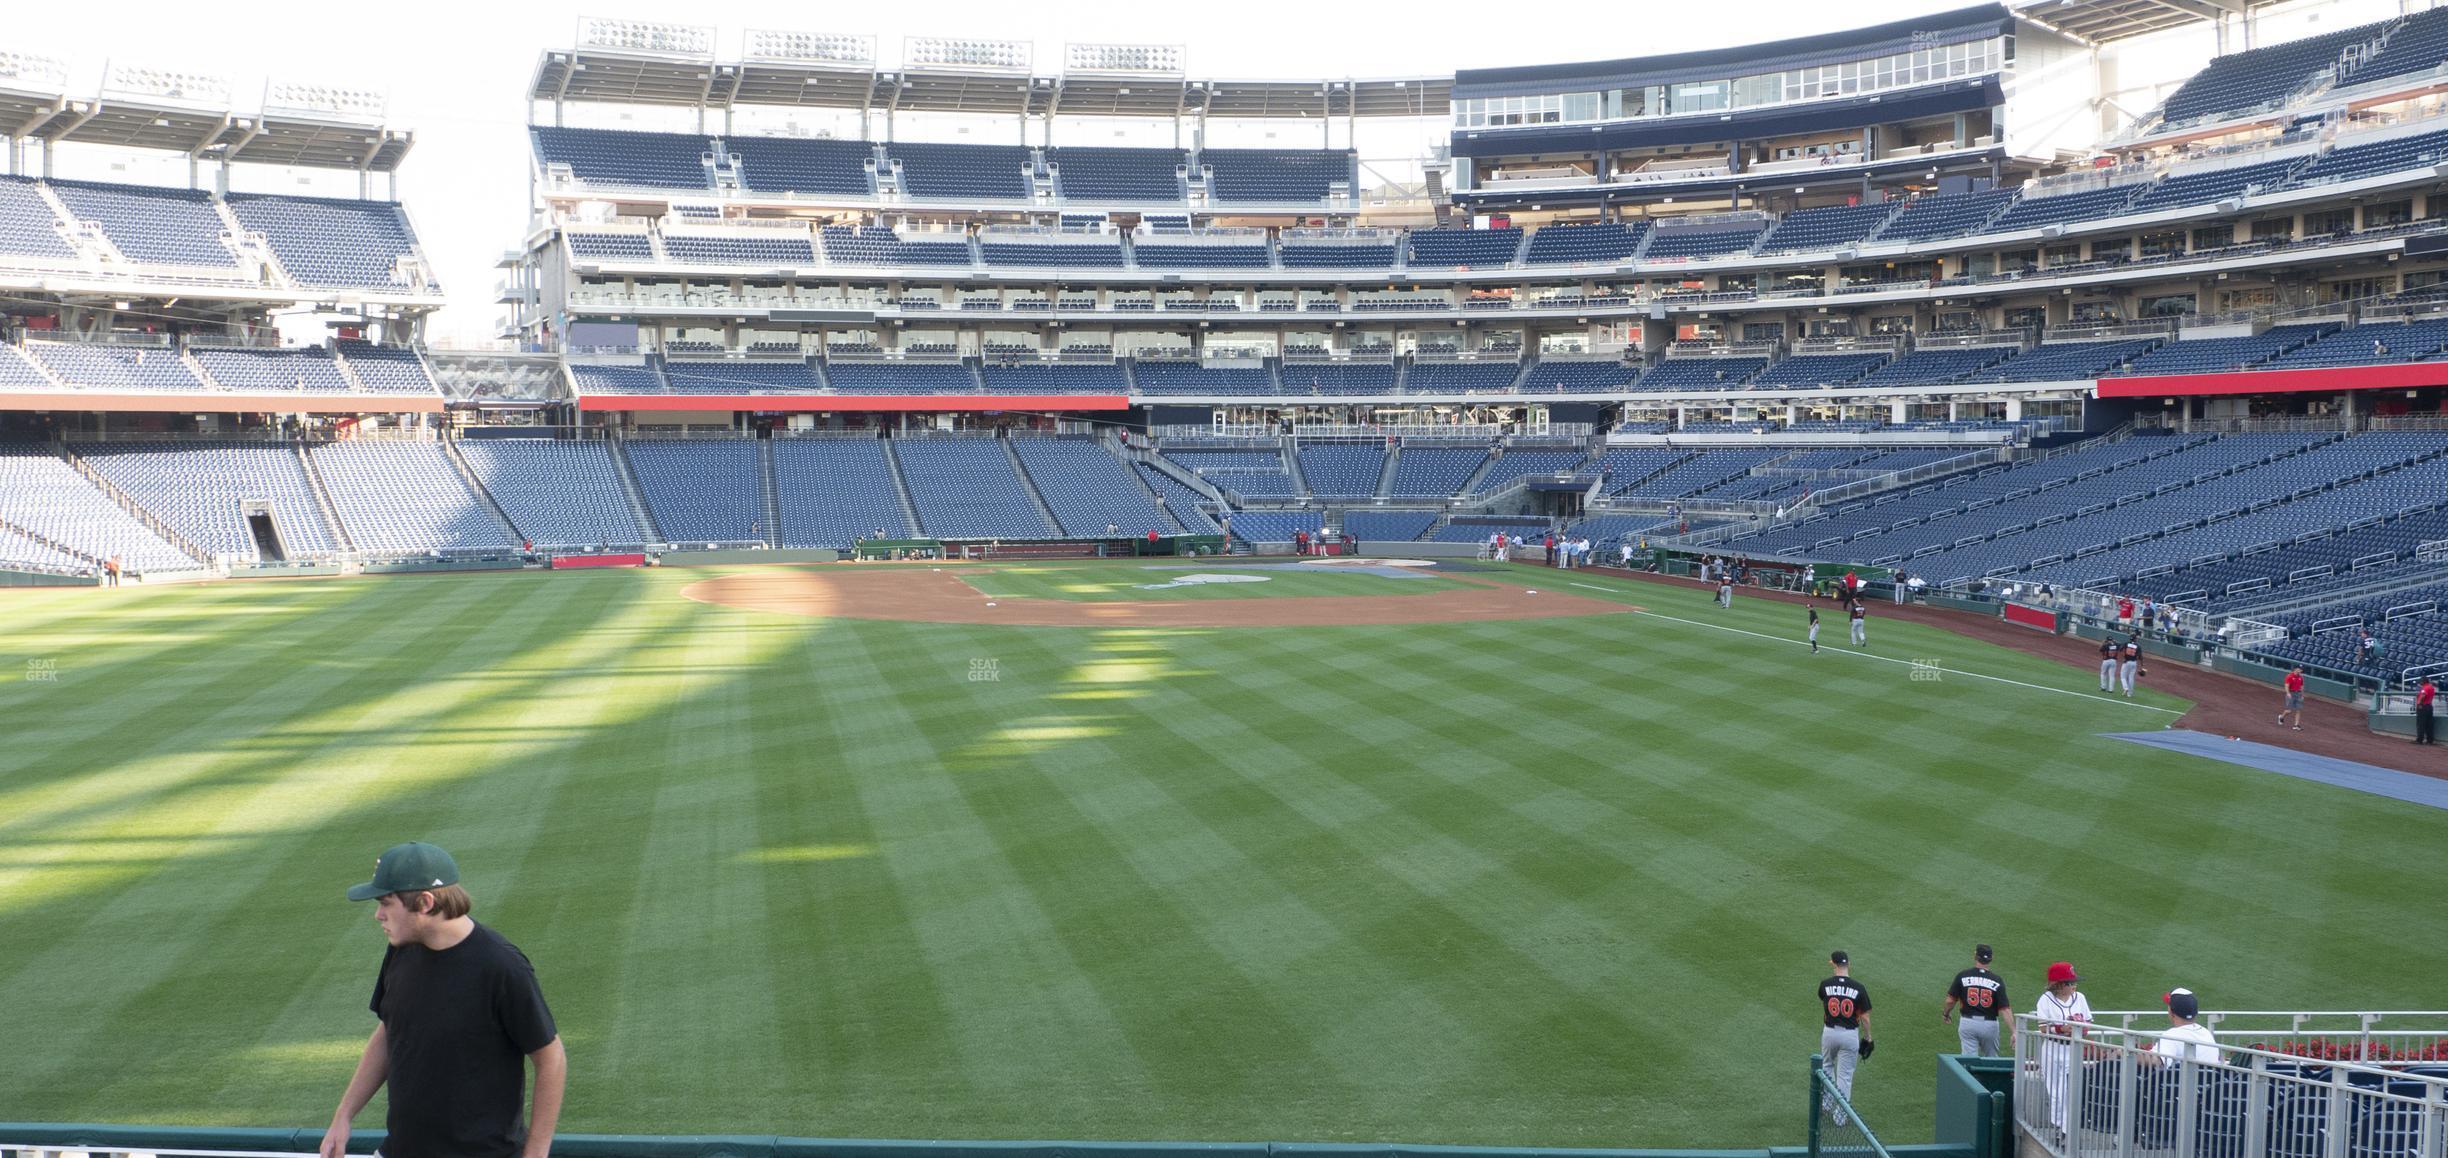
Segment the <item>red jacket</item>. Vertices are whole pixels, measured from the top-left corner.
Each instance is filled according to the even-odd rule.
[[[2419,707],[2433,704],[2435,697],[2435,686],[2430,680],[2425,680],[2420,686],[2416,695],[2416,705]]]

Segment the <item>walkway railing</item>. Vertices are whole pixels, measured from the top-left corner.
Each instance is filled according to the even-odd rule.
[[[2089,1026],[2049,1025],[2028,1014],[2017,1016],[2014,1109],[2027,1140],[2058,1158],[2129,1158],[2142,1151],[2185,1158],[2438,1158],[2448,1134],[2448,1068],[2438,1064],[2448,1013],[2333,1014],[2241,1013],[2216,1016],[2216,1046],[2192,1044],[2128,1024],[2152,1019],[2150,1014],[2098,1014]],[[2305,1019],[2327,1019],[2364,1026],[2340,1038],[2303,1037],[2293,1028]],[[2419,1020],[2430,1026],[2381,1031],[2378,1024]],[[2263,1029],[2244,1024],[2256,1018],[2286,1022]]]
[[[1811,1124],[1808,1134],[1807,1150],[1810,1158],[1889,1158],[1889,1151],[1842,1092],[1838,1090],[1823,1058],[1815,1053],[1811,1058]]]

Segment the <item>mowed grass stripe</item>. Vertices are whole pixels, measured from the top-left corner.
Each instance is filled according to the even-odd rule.
[[[570,1044],[587,1056],[600,1081],[592,1096],[637,1101],[636,1112],[679,1118],[698,1111],[692,1098],[660,1086],[656,1075],[677,1071],[703,1074],[749,1097],[775,1094],[788,1048],[779,1036],[767,940],[791,931],[768,926],[763,867],[755,862],[757,797],[747,706],[758,693],[753,673],[789,656],[805,626],[795,624],[762,637],[745,634],[743,614],[709,606],[690,615],[686,630],[661,633],[648,650],[654,666],[671,671],[626,709],[640,719],[628,773],[616,782],[628,840],[620,850],[576,849],[563,869],[581,875],[575,887],[626,900],[611,906],[621,919],[597,929],[614,964],[604,985],[577,991],[602,1004],[601,1032]],[[693,1027],[686,1035],[669,1032],[676,1024]]]
[[[1789,1080],[1739,1102],[1708,1091],[1785,1072],[1816,1042],[1806,990],[1834,943],[1854,950],[1880,999],[1882,1050],[1857,1092],[1894,1141],[1926,1136],[1929,1056],[1952,1040],[1926,1013],[1973,938],[1993,941],[2023,1000],[2047,959],[2076,958],[2100,1007],[2144,1006],[2169,984],[2292,1004],[2405,1008],[2448,932],[2448,916],[2403,902],[2388,853],[2448,836],[2438,813],[2092,737],[2139,712],[1972,679],[1917,686],[1904,668],[1803,649],[1799,609],[1640,584],[1621,598],[1682,616],[1292,631],[1046,630],[807,620],[676,600],[699,572],[368,581],[308,616],[289,585],[216,589],[176,631],[199,657],[222,635],[249,643],[227,678],[248,694],[298,664],[262,628],[366,615],[371,638],[419,594],[456,593],[418,614],[431,642],[365,662],[338,636],[316,657],[330,682],[390,684],[185,724],[179,742],[217,762],[200,784],[137,796],[145,826],[106,840],[103,813],[0,837],[207,879],[235,859],[273,862],[236,886],[245,920],[207,906],[194,949],[105,1009],[103,1030],[74,1038],[85,1089],[0,1068],[0,1098],[30,1117],[311,1124],[322,1120],[370,1023],[362,1008],[379,944],[364,912],[332,897],[407,822],[461,852],[485,916],[535,955],[577,1061],[567,1129],[1012,1137],[1231,1137],[1680,1146],[1753,1145],[1799,1138]],[[92,875],[45,904],[0,899],[0,1008],[28,1007],[27,970],[96,969],[152,930],[90,917],[125,905],[130,882]],[[1874,652],[2079,689],[2090,674],[1874,617]],[[330,797],[288,822],[241,828],[222,793],[309,783]],[[112,754],[81,747],[77,781],[113,775]],[[971,658],[999,660],[1001,682],[968,682]],[[46,952],[73,933],[84,945],[73,963]],[[79,712],[109,707],[63,681]],[[460,651],[467,631],[512,636]],[[142,1057],[167,1043],[181,1072]],[[723,1034],[753,1035],[733,1064]]]
[[[1433,760],[1389,769],[1387,775],[1440,778],[1456,792],[1409,795],[1405,811],[1434,833],[1416,859],[1421,864],[1443,864],[1456,879],[1441,884],[1451,910],[1488,933],[1513,955],[1480,966],[1490,975],[1511,978],[1507,1001],[1483,1012],[1489,1033],[1513,1049],[1549,1050],[1587,1063],[1567,1070],[1546,1096],[1576,1099],[1585,1112],[1575,1120],[1595,1139],[1629,1126],[1627,1107],[1644,1103],[1643,1119],[1650,1128],[1664,1127],[1657,1103],[1645,1098],[1691,1081],[1710,1081],[1697,1044],[1647,1032],[1618,1013],[1628,998],[1650,987],[1703,990],[1695,999],[1733,979],[1666,958],[1634,932],[1647,906],[1666,891],[1643,873],[1647,857],[1610,839],[1609,825],[1562,825],[1509,807],[1611,773],[1571,741],[1584,726],[1568,717],[1582,705],[1549,703],[1551,709],[1515,713],[1522,740],[1499,760]],[[1574,660],[1532,647],[1472,655],[1460,680],[1442,686],[1414,657],[1326,647],[1281,670],[1314,672],[1297,701],[1324,720],[1384,719],[1334,689],[1371,687],[1359,678],[1334,678],[1331,668],[1372,662],[1394,676],[1387,694],[1400,694],[1404,680],[1419,681],[1443,710],[1430,727],[1443,741],[1464,742],[1491,722],[1477,687],[1516,687],[1529,668],[1568,671]],[[1555,983],[1542,1011],[1524,998],[1534,994],[1522,982],[1533,972]],[[1450,867],[1458,849],[1495,850],[1458,873]],[[1525,1099],[1509,1097],[1487,1109],[1510,1127],[1504,1116]],[[1743,1008],[1745,993],[1723,993],[1728,1008]],[[1353,737],[1365,747],[1374,742],[1364,730]],[[1720,912],[1720,923],[1741,921]]]
[[[503,928],[529,949],[551,937],[549,922],[537,917],[579,900],[553,881],[527,881],[530,855],[547,856],[558,838],[551,818],[574,814],[552,805],[575,770],[603,757],[603,739],[624,701],[617,673],[637,661],[634,639],[672,629],[687,612],[634,585],[591,578],[569,587],[550,607],[512,607],[503,613],[531,620],[523,646],[492,665],[455,674],[486,690],[424,736],[445,740],[455,781],[331,823],[318,856],[347,847],[363,860],[346,866],[343,884],[370,869],[370,854],[409,835],[437,840],[462,857],[481,921]],[[217,1098],[234,1099],[271,1085],[299,1101],[330,1097],[332,1058],[352,1059],[374,1022],[364,1005],[383,946],[369,906],[336,901],[328,891],[302,892],[275,880],[257,898],[268,907],[297,903],[316,930],[329,930],[323,956],[276,1016],[266,1019],[248,1056],[262,1060],[229,1075]],[[566,955],[548,953],[540,966],[552,995],[562,992],[554,972]],[[384,1106],[379,1096],[364,1120],[379,1121]]]
[[[312,696],[300,709],[311,711],[324,700],[341,701],[285,725],[319,742],[265,752],[239,744],[230,754],[201,757],[187,790],[169,790],[125,812],[113,827],[156,828],[182,820],[219,841],[201,864],[163,862],[127,883],[5,982],[27,1001],[19,1026],[32,1039],[65,1043],[145,1039],[151,1047],[137,1058],[113,1058],[108,1050],[67,1046],[23,1059],[16,1068],[28,1084],[77,1100],[191,1086],[195,1065],[249,1036],[250,1025],[220,1020],[240,1007],[197,1001],[198,993],[224,993],[231,984],[267,985],[282,993],[294,979],[295,959],[275,953],[234,957],[207,943],[226,935],[269,950],[278,941],[257,939],[271,929],[294,928],[302,892],[328,901],[355,875],[335,865],[336,849],[275,839],[451,777],[408,743],[420,727],[447,719],[470,702],[479,689],[441,679],[380,684],[389,694]],[[541,633],[491,628],[555,594],[531,588],[515,599],[466,607],[464,631],[426,634],[427,670],[464,671],[521,652]],[[109,960],[106,971],[77,968],[77,961]]]
[[[963,1115],[992,1122],[1041,1114],[1048,1099],[1071,1105],[1093,1103],[1095,1091],[1126,1097],[1147,1090],[1146,1075],[1107,1003],[1059,940],[1030,880],[1032,867],[1003,848],[1003,831],[1026,829],[1025,816],[981,816],[964,780],[988,770],[976,752],[961,756],[959,749],[1006,726],[947,695],[940,675],[906,659],[921,652],[920,634],[943,631],[900,624],[859,623],[828,638],[833,678],[823,685],[827,713],[843,731],[843,743],[858,762],[850,769],[923,955],[919,963],[942,996],[960,1077],[973,1093]],[[1046,1066],[1047,1043],[1061,1043],[1065,1066]],[[876,697],[840,694],[844,686],[884,691]]]
[[[1035,776],[1031,789],[1062,798],[1078,820],[1050,834],[1028,834],[1054,870],[1044,894],[1075,957],[1122,1006],[1116,1011],[1151,1073],[1153,1095],[1180,1119],[1203,1122],[1205,1137],[1254,1137],[1280,1109],[1270,1098],[1287,1087],[1335,1104],[1352,1098],[1337,1069],[1311,1049],[1307,1029],[1330,1009],[1302,1001],[1302,987],[1279,985],[1283,963],[1336,938],[1332,924],[1290,892],[1263,880],[1261,867],[1175,793],[1179,783],[1203,790],[1202,778],[1165,775],[1171,760],[1148,760],[1149,752],[1188,754],[1194,746],[1165,727],[1162,709],[1132,715],[1154,734],[1105,726],[1135,701],[1161,695],[1168,667],[1163,648],[1123,633],[1098,633],[1084,658],[1068,632],[1033,631],[1006,635],[1000,658],[1013,669],[991,686],[1016,714],[1079,730],[1069,741],[1016,747],[1012,762]],[[1201,981],[1190,987],[1149,986],[1143,979],[1156,969]]]
[[[1484,1131],[1504,1131],[1521,1106],[1502,1086],[1515,1061],[1507,1052],[1530,1039],[1504,1023],[1537,1020],[1549,1032],[1616,1016],[1604,1009],[1545,1011],[1575,1001],[1571,993],[1534,991],[1518,984],[1538,972],[1537,963],[1512,952],[1501,933],[1473,925],[1476,883],[1519,893],[1504,903],[1524,912],[1537,895],[1487,855],[1451,840],[1434,821],[1434,810],[1414,801],[1428,786],[1372,778],[1364,768],[1378,761],[1365,745],[1319,728],[1299,698],[1268,695],[1262,708],[1224,713],[1220,721],[1260,720],[1265,726],[1219,739],[1210,749],[1249,753],[1237,763],[1270,791],[1294,797],[1331,774],[1336,794],[1365,801],[1351,824],[1331,820],[1290,838],[1311,851],[1333,845],[1340,887],[1331,907],[1370,959],[1344,1017],[1367,1022],[1364,1038],[1408,1026],[1422,1037],[1400,1053],[1374,1051],[1349,1059],[1350,1069],[1374,1083],[1366,1103],[1389,1115],[1388,1119],[1341,1117],[1319,1128],[1375,1131],[1427,1104],[1463,1102]],[[1472,975],[1514,976],[1508,1003],[1489,1003]],[[1270,671],[1286,667],[1289,633],[1269,632],[1260,640]],[[1272,728],[1309,739],[1300,751],[1278,750],[1268,736]],[[1319,971],[1296,966],[1283,987],[1330,983]],[[1388,1055],[1406,1058],[1399,1089],[1385,1087],[1397,1075],[1384,1064]],[[1544,1039],[1541,1047],[1571,1052],[1570,1034]],[[1219,674],[1255,669],[1218,665]]]
[[[51,816],[43,810],[55,799],[87,799],[110,785],[104,767],[116,772],[133,758],[179,752],[191,730],[218,737],[289,716],[305,693],[333,694],[369,661],[427,643],[427,614],[465,601],[445,588],[409,589],[337,605],[345,609],[324,615],[297,608],[252,613],[274,618],[269,625],[243,618],[211,630],[212,609],[178,609],[179,591],[147,592],[141,610],[147,621],[175,616],[185,626],[175,650],[129,649],[89,640],[62,660],[57,683],[17,683],[0,693],[12,719],[24,719],[0,765],[7,789],[0,793],[0,834]],[[23,635],[40,647],[56,647],[40,624],[28,624]],[[46,791],[70,779],[77,783],[55,797]]]

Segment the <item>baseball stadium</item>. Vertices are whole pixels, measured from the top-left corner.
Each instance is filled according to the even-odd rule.
[[[2436,681],[2448,676],[2448,10],[2404,0],[2019,0],[1816,7],[1746,1],[1511,40],[1372,17],[1379,42],[1271,57],[1183,12],[1101,21],[1095,43],[908,13],[691,14],[510,16],[446,82],[485,112],[404,125],[384,88],[329,82],[375,23],[334,16],[242,61],[196,30],[190,58],[132,64],[83,18],[0,40],[0,1156],[389,1154],[392,1158],[2445,1158],[2448,1144],[2448,905],[2448,762],[2430,742]],[[515,144],[491,164],[454,133]]]

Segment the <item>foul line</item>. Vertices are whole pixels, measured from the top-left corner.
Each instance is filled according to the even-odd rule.
[[[2033,684],[2009,678],[1927,664],[1931,670],[2104,703],[2121,705],[2178,716],[2184,715],[2183,711],[2146,704],[2116,696],[2105,696],[2068,689]],[[1630,610],[1635,614],[1798,646],[1807,646],[1808,641],[1763,633],[1726,625],[1688,619],[1635,607]],[[1859,651],[1828,647],[1826,651],[1875,661],[1919,667],[1912,661]],[[1619,595],[1628,594],[1621,589],[1574,582],[1573,586]]]

